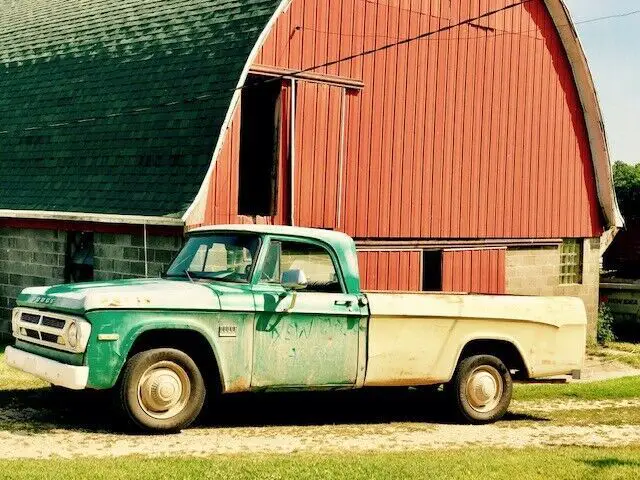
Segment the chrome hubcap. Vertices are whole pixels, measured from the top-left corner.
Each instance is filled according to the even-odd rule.
[[[466,397],[468,402],[471,407],[478,412],[483,413],[489,412],[498,406],[503,395],[504,387],[502,377],[498,371],[493,367],[485,365],[476,368],[469,376],[466,387]]]
[[[140,406],[149,415],[155,418],[161,419],[173,417],[184,409],[188,401],[191,390],[190,380],[185,370],[174,362],[164,361],[150,366],[141,377],[138,386],[138,398]]]

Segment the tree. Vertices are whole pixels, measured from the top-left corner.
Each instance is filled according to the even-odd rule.
[[[613,171],[614,183],[618,200],[622,213],[628,224],[636,224],[640,223],[640,164],[634,165],[630,165],[623,162],[614,162]]]

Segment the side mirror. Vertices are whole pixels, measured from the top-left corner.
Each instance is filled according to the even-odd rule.
[[[281,276],[281,284],[285,289],[297,291],[298,290],[302,290],[306,288],[308,284],[307,278],[303,270],[295,269],[283,272]]]

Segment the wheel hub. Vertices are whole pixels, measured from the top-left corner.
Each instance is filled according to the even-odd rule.
[[[180,412],[186,406],[190,393],[190,381],[185,371],[179,366],[172,362],[161,362],[150,367],[141,378],[138,385],[138,397],[140,405],[147,414],[156,418],[169,418]]]
[[[498,406],[502,397],[503,389],[503,385],[502,378],[497,370],[489,366],[482,366],[473,371],[469,377],[467,384],[466,394],[469,405],[475,410],[479,412],[489,412]]]
[[[159,369],[152,372],[148,377],[142,386],[142,399],[145,405],[152,410],[158,412],[166,411],[178,402],[181,396],[182,391],[182,387],[180,379],[176,373],[168,369]]]

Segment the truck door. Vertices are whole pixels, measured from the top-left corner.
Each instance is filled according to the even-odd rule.
[[[309,241],[272,238],[269,242],[254,290],[256,317],[254,333],[252,387],[286,386],[346,386],[355,384],[358,365],[359,325],[362,315],[357,296],[345,293],[344,284],[334,256],[322,245]],[[286,290],[280,283],[281,273],[292,269],[303,270],[309,285],[303,290],[295,292]]]

